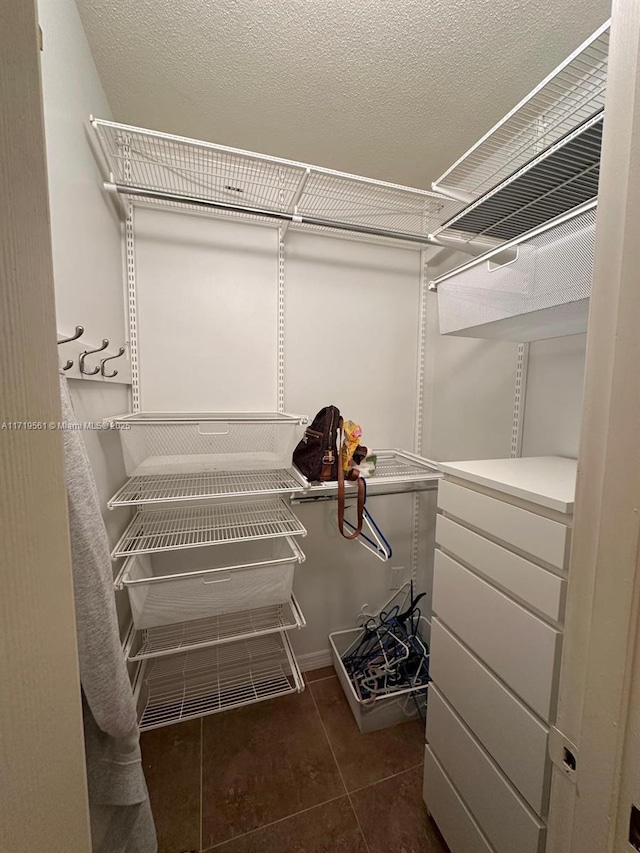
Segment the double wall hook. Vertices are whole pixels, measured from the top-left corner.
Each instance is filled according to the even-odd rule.
[[[81,337],[84,332],[84,326],[76,326],[74,334],[70,337],[62,339],[58,341],[58,345],[68,343],[76,340]],[[68,360],[63,367],[63,370],[69,370],[73,365],[73,360]]]
[[[100,372],[103,377],[107,378],[111,378],[115,377],[118,373],[117,369],[112,373],[105,373],[104,367],[105,363],[111,360],[121,357],[125,352],[125,347],[120,347],[118,352],[116,355],[110,356],[101,360],[100,367]]]
[[[99,348],[82,352],[79,357],[79,366],[81,374],[88,375],[95,375],[99,373],[101,368],[98,365],[94,370],[88,371],[84,369],[84,363],[86,356],[103,351],[108,347],[109,343],[108,339],[103,339],[102,344]]]

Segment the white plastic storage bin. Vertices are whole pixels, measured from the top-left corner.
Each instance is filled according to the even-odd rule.
[[[257,470],[290,468],[293,449],[301,435],[301,427],[309,420],[303,416],[281,413],[164,413],[143,412],[110,418],[109,421],[119,429],[127,475],[189,474],[223,470]]]
[[[382,729],[416,718],[419,714],[419,705],[425,702],[426,688],[408,688],[388,696],[376,697],[371,704],[363,703],[357,694],[342,660],[342,656],[362,633],[362,627],[330,633],[329,638],[334,667],[360,732],[365,733]],[[421,639],[428,645],[430,641],[430,621],[425,617],[421,616],[419,621],[420,627],[419,631]]]
[[[284,538],[233,543],[186,551],[137,555],[127,558],[116,585],[127,589],[134,623],[137,630],[288,603],[291,598],[295,565],[305,560],[304,554],[292,538]]]
[[[592,205],[579,214],[563,218],[553,225],[539,229],[534,236],[520,238],[502,246],[517,249],[517,257],[509,263],[498,265],[489,258],[480,258],[433,281],[438,293],[439,321],[441,334],[522,342],[586,332],[592,282],[595,239],[596,207]]]

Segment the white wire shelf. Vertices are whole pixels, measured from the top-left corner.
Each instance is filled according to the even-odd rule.
[[[306,535],[306,531],[287,504],[281,499],[236,503],[219,502],[209,506],[200,506],[175,509],[139,510],[111,554],[113,559],[131,555],[209,546],[224,543],[238,542],[289,536]]]
[[[601,111],[559,141],[446,223],[441,230],[448,235],[457,234],[471,240],[481,237],[508,241],[521,236],[551,220],[592,200],[597,197],[603,123],[603,115]]]
[[[147,730],[236,708],[304,690],[304,683],[285,632],[245,641],[143,661],[135,684],[140,730]]]
[[[442,478],[436,462],[399,449],[377,451],[377,466],[373,476],[366,478],[367,496],[426,490],[437,487],[437,481]],[[294,498],[294,502],[303,502],[324,497],[332,498],[337,496],[337,482],[325,482],[321,483],[310,483],[306,491]],[[346,494],[355,493],[357,485],[351,482],[345,482]]]
[[[402,240],[402,235],[424,238],[463,206],[458,202],[434,192],[401,186],[306,164],[93,118],[91,123],[103,169],[113,185],[127,185],[130,189],[128,197],[134,202],[175,208],[198,209],[197,204],[146,197],[140,191],[187,197],[195,200],[239,206],[264,211],[264,216],[231,210],[215,210],[214,215],[231,216],[238,219],[271,221],[269,213],[294,213],[298,216],[331,221],[339,227],[372,228],[388,232],[387,238]]]
[[[240,471],[235,472],[225,471],[183,475],[179,474],[138,476],[132,477],[108,502],[109,509],[144,504],[159,504],[173,502],[189,502],[222,498],[276,495],[281,494],[293,495],[305,490],[306,483],[295,469]]]
[[[124,651],[127,661],[136,661],[221,645],[242,640],[305,627],[306,621],[294,595],[288,603],[186,622],[149,629],[137,630],[133,626],[127,638]]]
[[[610,21],[607,21],[459,159],[433,184],[434,191],[466,193],[469,200],[481,196],[518,170],[539,153],[570,133],[604,108],[608,65]]]

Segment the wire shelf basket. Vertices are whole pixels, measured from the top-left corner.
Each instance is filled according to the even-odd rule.
[[[125,645],[125,655],[128,661],[136,661],[204,648],[305,627],[306,621],[294,596],[286,603],[244,611],[153,628],[138,630],[132,629]]]
[[[140,412],[109,418],[108,422],[119,428],[126,472],[130,476],[141,476],[206,473],[217,471],[276,470],[290,467],[293,450],[308,419],[304,416],[281,413],[168,413]]]
[[[138,628],[151,628],[250,610],[264,606],[283,605],[290,601],[295,567],[304,561],[305,556],[292,538],[282,537],[273,539],[229,543],[189,551],[131,555],[127,558],[116,580],[116,587],[127,589],[134,625]]]
[[[140,510],[126,529],[112,553],[112,559],[138,554],[151,554],[155,552],[205,547],[209,545],[293,536],[306,535],[306,530],[282,499],[274,499],[237,503],[220,502],[211,505],[174,509]]]
[[[136,686],[140,730],[147,730],[236,708],[304,690],[304,683],[286,635],[282,633],[246,641],[158,658],[143,662]]]
[[[440,333],[445,334],[516,341],[527,341],[586,332],[589,300],[592,286],[597,209],[593,203],[584,207],[574,215],[567,216],[507,245],[517,248],[515,260],[505,265],[494,264],[490,255],[478,259],[435,280],[432,286],[437,287]]]

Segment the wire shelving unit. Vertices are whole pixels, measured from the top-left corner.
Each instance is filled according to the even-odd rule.
[[[458,237],[464,243],[480,240],[509,241],[527,234],[548,222],[597,198],[607,77],[610,22],[606,22],[520,103],[434,183],[433,187],[467,201],[467,206],[436,229],[435,236]]]
[[[226,471],[190,474],[154,475],[132,477],[108,502],[109,509],[125,506],[135,506],[143,504],[161,504],[165,503],[201,501],[213,499],[276,495],[294,495],[304,491],[308,486],[294,468],[288,469],[241,471],[230,472]]]
[[[536,87],[500,121],[433,183],[434,191],[466,193],[467,201],[480,197],[517,171],[543,150],[548,148],[604,109],[608,64],[610,21],[607,21]]]
[[[377,465],[374,474],[367,479],[367,494],[371,496],[411,491],[412,492],[429,490],[437,487],[437,482],[443,476],[439,471],[437,463],[404,450],[394,449],[377,451]],[[305,491],[293,498],[294,502],[304,502],[324,497],[332,498],[337,496],[337,482],[325,482],[323,483],[310,483]],[[346,481],[345,486],[346,494],[356,493],[357,485]]]
[[[433,231],[462,207],[462,203],[435,192],[407,187],[312,165],[93,118],[89,122],[95,139],[95,148],[109,187],[137,204],[187,210],[208,210],[214,215],[252,221],[272,222],[297,229],[356,234],[362,239],[401,244],[428,242]]]
[[[113,559],[132,555],[210,546],[223,543],[239,542],[288,536],[306,535],[306,530],[282,499],[274,499],[241,503],[230,503],[222,502],[211,505],[174,509],[140,510],[126,529],[112,553]]]
[[[139,716],[139,729],[147,730],[302,691],[304,683],[285,632],[234,643],[142,661],[135,687]]]
[[[125,655],[128,661],[138,661],[149,658],[162,657],[176,653],[196,650],[305,627],[306,621],[294,595],[288,603],[261,608],[154,628],[130,631],[125,644]]]
[[[467,239],[490,238],[506,241],[519,237],[555,218],[597,197],[603,123],[602,111],[555,144],[445,224],[441,230],[461,232]]]

